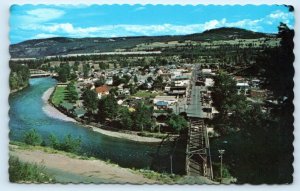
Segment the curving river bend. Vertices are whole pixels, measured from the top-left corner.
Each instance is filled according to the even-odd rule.
[[[44,104],[41,97],[45,91],[56,84],[56,80],[49,78],[35,78],[30,80],[30,86],[27,88],[10,96],[9,100],[10,106],[9,116],[10,118],[9,127],[11,132],[10,135],[10,139],[16,141],[23,141],[24,133],[33,128],[45,139],[52,133],[56,135],[60,139],[69,134],[73,137],[81,137],[82,142],[80,150],[80,153],[89,156],[93,156],[100,159],[107,160],[107,159],[124,167],[149,168],[151,164],[152,160],[151,154],[156,152],[157,144],[149,143],[139,143],[107,136],[90,130],[75,123],[64,121],[50,117],[44,113],[43,108]]]

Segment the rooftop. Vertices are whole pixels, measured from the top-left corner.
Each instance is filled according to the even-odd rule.
[[[169,104],[167,102],[163,101],[159,101],[155,104],[158,106],[167,106]]]
[[[105,93],[109,91],[109,87],[106,85],[104,85],[102,86],[98,87],[94,90],[98,93]]]

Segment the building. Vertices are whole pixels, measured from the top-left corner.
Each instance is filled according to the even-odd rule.
[[[214,85],[214,80],[211,78],[205,78],[205,86],[209,87],[213,87]]]
[[[107,78],[105,83],[108,85],[112,85],[113,84],[113,80],[112,77],[108,77],[110,78]]]
[[[238,82],[236,85],[238,90],[238,94],[242,94],[246,95],[248,90],[249,90],[250,87],[248,83],[246,82]]]
[[[168,106],[173,104],[177,102],[177,98],[174,96],[156,96],[153,101],[154,105],[156,105],[156,103],[161,102],[166,102]]]
[[[164,110],[168,109],[168,102],[164,101],[159,101],[155,103],[154,109],[157,110]]]
[[[185,86],[173,86],[170,88],[170,92],[169,90],[168,95],[174,95],[178,96],[183,97],[186,95],[186,91],[187,87]]]
[[[202,74],[205,75],[210,75],[212,72],[212,70],[210,69],[202,69]]]
[[[255,89],[251,89],[250,94],[251,97],[256,98],[264,98],[264,100],[267,96],[267,92],[264,90]]]
[[[171,80],[174,81],[176,87],[177,86],[188,86],[190,81],[189,78],[189,76],[177,76]]]
[[[109,87],[106,85],[105,85],[95,88],[95,90],[98,96],[98,99],[101,99],[103,95],[108,95],[109,93]]]

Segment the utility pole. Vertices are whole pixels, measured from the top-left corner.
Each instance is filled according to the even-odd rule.
[[[173,157],[171,153],[170,158],[170,170],[172,175],[173,173],[173,163],[172,165],[173,161],[172,163],[172,157]]]
[[[225,151],[224,149],[220,149],[222,150],[218,150],[218,151],[220,155],[219,158],[220,156],[220,163],[221,161],[220,170],[220,183],[222,183],[222,167],[223,159],[223,155]]]

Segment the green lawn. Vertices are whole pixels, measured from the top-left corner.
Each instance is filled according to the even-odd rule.
[[[65,87],[63,87],[57,86],[55,92],[53,94],[52,99],[52,103],[57,106],[63,101],[64,101],[66,92]]]
[[[131,96],[145,98],[149,97],[154,98],[156,96],[162,94],[158,92],[159,93],[153,93],[150,91],[145,91],[139,90],[138,92]]]

